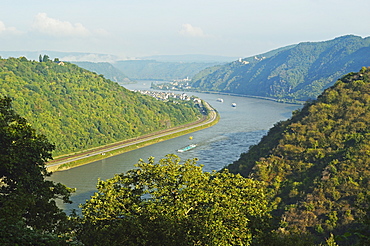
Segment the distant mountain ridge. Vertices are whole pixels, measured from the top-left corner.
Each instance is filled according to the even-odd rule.
[[[154,60],[125,60],[123,61],[116,61],[113,65],[120,70],[125,74],[131,79],[136,80],[164,80],[183,79],[188,77],[191,78],[200,71],[208,67],[213,66],[221,63],[217,62],[210,62],[212,63],[204,62],[161,62]]]
[[[127,83],[131,80],[171,80],[192,77],[200,71],[208,67],[222,64],[233,61],[238,58],[232,57],[192,54],[184,55],[161,55],[141,57],[131,58],[107,54],[72,52],[44,51],[0,51],[0,57],[5,58],[14,57],[12,58],[25,57],[30,60],[38,61],[38,57],[45,54],[52,58],[57,58],[62,61],[70,62],[78,65],[84,68],[95,72],[101,74],[115,82]]]
[[[239,58],[237,57],[232,57],[222,56],[210,55],[192,54],[188,54],[186,55],[158,55],[152,56],[140,57],[140,59],[145,60],[155,60],[161,62],[183,62],[212,63],[220,63],[231,62]]]
[[[7,58],[11,57],[16,58],[21,57],[25,57],[30,60],[38,60],[39,54],[45,54],[51,57],[56,57],[63,61],[76,62],[93,62],[97,63],[102,62],[106,62],[113,63],[117,61],[130,60],[134,61],[137,60],[155,60],[161,62],[185,62],[214,63],[214,62],[218,63],[231,62],[239,58],[238,57],[234,57],[211,55],[194,54],[176,55],[158,55],[138,57],[125,57],[109,54],[98,53],[76,52],[65,52],[59,51],[41,50],[39,51],[0,51],[0,56],[3,58]]]
[[[326,88],[334,84],[337,79],[347,73],[361,69],[364,66],[370,66],[370,37],[364,38],[351,35],[336,38],[332,40],[320,42],[305,42],[285,47],[259,55],[238,60],[227,64],[206,69],[194,76],[192,80],[192,87],[197,90],[222,92],[258,96],[269,97],[286,100],[301,100],[314,99]]]
[[[88,62],[84,61],[86,62],[71,62],[74,64],[78,65],[78,66],[93,72],[95,72],[99,74],[102,74],[107,78],[115,82],[122,84],[128,83],[132,82],[123,72],[115,67],[110,63],[106,62],[97,62],[99,63],[92,62]]]

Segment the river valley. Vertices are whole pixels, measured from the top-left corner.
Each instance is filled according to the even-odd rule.
[[[257,143],[276,122],[289,118],[292,112],[302,106],[296,105],[279,103],[272,101],[252,98],[190,92],[189,95],[195,95],[206,101],[217,110],[221,118],[217,124],[209,128],[132,151],[102,160],[68,170],[53,173],[50,179],[56,182],[63,183],[69,187],[77,189],[71,198],[73,204],[59,204],[67,213],[72,209],[77,209],[79,204],[85,202],[96,190],[95,186],[99,178],[103,180],[113,177],[117,173],[121,173],[126,171],[132,169],[139,159],[147,160],[151,155],[158,160],[168,154],[176,154],[183,160],[191,158],[199,158],[198,163],[204,165],[203,171],[219,170],[229,164],[238,159],[241,153],[248,151],[250,146]],[[132,90],[136,89],[141,90],[149,89],[151,81],[140,81],[136,84],[123,85],[125,87]],[[191,144],[197,144],[197,148],[179,154],[177,150]],[[218,98],[222,98],[223,102],[216,101]],[[236,107],[231,107],[232,103],[236,103]]]

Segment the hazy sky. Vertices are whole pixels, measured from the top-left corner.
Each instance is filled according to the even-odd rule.
[[[136,57],[154,55],[173,55],[194,54],[217,55],[237,57],[246,57],[262,53],[283,46],[306,41],[322,41],[349,34],[365,37],[370,36],[370,0],[221,0],[80,0],[0,0],[0,51],[37,51],[42,50],[65,51],[112,54],[124,57]]]

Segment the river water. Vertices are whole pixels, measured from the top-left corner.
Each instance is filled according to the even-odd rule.
[[[50,179],[56,182],[62,183],[70,187],[77,189],[71,198],[74,204],[57,204],[67,212],[73,209],[78,209],[78,205],[85,202],[96,190],[96,185],[99,178],[103,180],[113,177],[117,173],[121,173],[126,171],[132,169],[139,159],[147,160],[151,156],[158,160],[168,154],[176,154],[183,160],[191,158],[199,158],[198,163],[204,165],[203,171],[219,170],[229,164],[238,159],[241,153],[248,151],[250,146],[259,142],[259,141],[276,122],[290,118],[292,111],[302,107],[298,105],[284,104],[266,100],[252,98],[200,93],[189,93],[187,94],[197,96],[211,104],[218,112],[221,118],[217,124],[209,128],[132,151],[119,155],[68,170],[54,173]],[[140,81],[136,84],[124,85],[127,89],[149,89],[151,83],[147,81]],[[177,153],[177,150],[193,143],[197,144],[197,147],[187,152]],[[222,98],[224,102],[218,102],[217,98]],[[232,103],[236,103],[236,107],[231,106]]]

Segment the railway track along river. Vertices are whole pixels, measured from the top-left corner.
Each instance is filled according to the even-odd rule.
[[[48,162],[46,166],[49,171],[55,171],[68,169],[77,166],[85,164],[108,157],[112,156],[112,151],[123,149],[132,146],[143,147],[145,142],[153,143],[157,143],[153,140],[162,139],[171,135],[180,136],[188,133],[192,131],[200,130],[213,125],[217,123],[218,118],[218,114],[208,103],[203,101],[204,105],[207,109],[209,115],[205,115],[197,121],[152,133],[144,135],[139,137],[126,140],[107,145],[89,150],[79,153],[59,158]],[[80,165],[70,166],[64,165],[70,163],[80,161]],[[89,158],[92,161],[88,161]],[[99,156],[99,158],[95,157]]]

